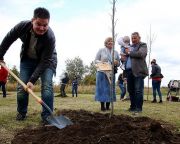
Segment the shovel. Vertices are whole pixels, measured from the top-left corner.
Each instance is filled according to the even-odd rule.
[[[0,65],[4,67],[18,82],[18,83],[22,85],[24,89],[36,99],[36,101],[46,108],[49,112],[50,113],[50,117],[49,115],[46,120],[50,123],[49,124],[54,126],[60,129],[64,128],[68,125],[72,125],[73,124],[71,120],[70,119],[66,117],[61,115],[59,116],[54,116],[52,111],[48,106],[42,99],[35,95],[35,94],[31,89],[27,87],[27,85],[22,82],[10,69],[8,69],[4,63],[0,62]]]

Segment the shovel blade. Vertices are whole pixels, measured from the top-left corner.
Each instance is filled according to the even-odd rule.
[[[69,125],[72,125],[73,123],[70,119],[62,115],[56,117],[54,116],[50,116],[46,118],[48,119],[46,119],[49,123],[49,124],[54,126],[60,129],[62,129]]]

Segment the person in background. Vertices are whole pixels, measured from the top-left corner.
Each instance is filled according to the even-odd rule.
[[[53,91],[53,83],[52,79],[54,74],[56,73],[57,61],[57,55],[55,47],[55,37],[54,33],[50,27],[49,28],[50,14],[46,8],[39,7],[34,10],[34,14],[32,20],[22,21],[12,28],[9,33],[5,36],[0,46],[0,60],[3,61],[3,58],[6,52],[15,40],[16,41],[19,37],[22,42],[20,58],[20,79],[26,84],[28,88],[33,90],[35,82],[37,81],[40,76],[41,80],[41,95],[42,99],[49,107],[53,111],[54,94]],[[29,95],[23,87],[18,83],[17,92],[17,115],[16,120],[21,121],[26,119],[28,109],[28,105]],[[51,115],[49,111],[44,107],[42,107],[42,114],[41,112],[42,123],[48,124],[47,118]]]
[[[72,96],[73,98],[75,94],[77,98],[78,95],[77,93],[78,85],[78,80],[76,76],[75,76],[72,82]]]
[[[151,61],[151,65],[152,69],[150,77],[152,80],[152,85],[153,95],[153,99],[152,103],[156,103],[157,102],[156,97],[156,90],[159,96],[159,103],[162,103],[162,96],[160,88],[161,86],[161,80],[163,77],[162,73],[161,75],[161,70],[160,66],[156,63],[156,59],[154,59]]]
[[[134,112],[142,112],[143,101],[144,91],[144,78],[148,75],[148,71],[146,62],[147,50],[147,44],[140,41],[141,38],[138,32],[133,32],[131,36],[131,40],[132,42],[131,48],[125,48],[125,54],[129,55],[126,63],[126,67],[125,69],[127,76],[127,86],[130,97],[130,106],[129,111]]]
[[[123,100],[125,95],[126,95],[126,86],[125,81],[126,81],[123,76],[123,73],[120,73],[118,79],[118,84],[120,88],[121,92],[120,100]]]
[[[113,97],[111,97],[110,85],[109,78],[105,72],[100,69],[98,69],[96,75],[96,87],[95,96],[95,100],[100,102],[101,106],[101,111],[109,110],[111,100],[112,101],[116,101],[116,97],[114,88],[113,90]],[[95,60],[95,64],[102,63],[106,63],[110,65],[111,65],[113,61],[116,68],[120,65],[120,60],[119,55],[117,51],[114,51],[114,59],[112,62],[112,58],[113,42],[112,37],[109,37],[105,39],[104,43],[105,47],[101,49],[97,52]],[[114,82],[113,84],[115,85],[115,75],[114,73],[113,82]]]
[[[6,98],[6,85],[8,76],[8,72],[4,67],[0,66],[0,86],[2,89],[3,94],[3,98]]]
[[[64,73],[64,76],[61,80],[60,94],[61,97],[67,97],[65,90],[67,83],[68,85],[69,79],[68,73]]]

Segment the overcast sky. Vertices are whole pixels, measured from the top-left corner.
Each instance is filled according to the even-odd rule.
[[[112,5],[109,0],[7,0],[5,1],[1,1],[0,10],[0,15],[1,21],[0,25],[1,29],[0,38],[0,42],[7,33],[14,25],[23,20],[30,20],[33,15],[33,10],[37,7],[44,7],[48,9],[51,15],[50,26],[54,31],[56,38],[56,47],[58,54],[58,60],[57,75],[54,80],[58,83],[59,77],[65,69],[65,60],[74,58],[78,56],[83,60],[84,64],[88,65],[93,61],[98,50],[104,46],[104,41],[106,37],[111,36],[111,21]],[[155,58],[161,67],[164,77],[162,81],[162,86],[166,86],[170,79],[180,79],[180,62],[179,51],[180,47],[179,43],[180,35],[180,19],[179,0],[117,0],[116,9],[116,18],[117,22],[115,30],[118,38],[126,35],[130,36],[132,32],[137,31],[141,34],[141,41],[148,43],[150,34],[150,26],[151,28],[151,35],[153,39],[152,48],[151,59]],[[19,58],[21,43],[18,39],[9,49],[5,56],[5,60],[10,68],[15,64],[19,69]],[[120,47],[116,44],[115,50],[120,51]],[[147,85],[147,79],[146,77],[145,85]],[[147,57],[147,63],[148,61],[148,55]]]

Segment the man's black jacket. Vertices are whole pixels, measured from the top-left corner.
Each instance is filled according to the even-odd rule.
[[[47,32],[43,35],[41,36],[37,36],[38,39],[35,48],[38,59],[38,64],[36,68],[29,81],[33,83],[34,84],[46,68],[51,68],[54,72],[55,73],[56,72],[57,62],[57,55],[55,47],[55,37],[53,32],[50,27]],[[19,38],[20,38],[22,42],[21,52],[20,57],[22,62],[23,60],[23,59],[27,57],[27,53],[26,55],[27,50],[29,47],[30,38],[31,34],[32,25],[31,21],[22,21],[13,28],[8,33],[3,40],[0,46],[0,60],[3,60],[3,58],[6,52],[14,41],[15,41]]]

